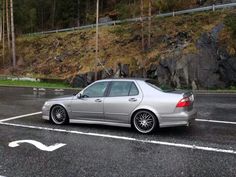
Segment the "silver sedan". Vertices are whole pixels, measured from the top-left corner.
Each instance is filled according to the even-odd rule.
[[[42,109],[43,115],[43,119],[51,120],[55,124],[77,123],[98,124],[127,127],[133,127],[138,131],[142,133],[149,133],[153,131],[158,127],[188,126],[190,122],[196,118],[196,111],[193,106],[194,98],[192,92],[176,91],[162,91],[153,80],[139,79],[108,79],[95,82],[85,88],[75,96],[64,97],[48,100],[44,105]]]

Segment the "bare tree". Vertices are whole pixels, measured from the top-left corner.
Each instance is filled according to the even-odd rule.
[[[140,16],[141,20],[141,29],[142,27],[141,32],[142,46],[142,50],[143,52],[145,48],[144,47],[144,23],[143,19],[144,11],[144,4],[143,0],[141,0],[141,8],[140,6],[141,10],[141,18]]]
[[[56,6],[56,0],[53,0],[53,4],[52,13],[52,25],[51,26],[53,30],[55,26],[55,20]]]
[[[6,25],[7,29],[7,38],[8,46],[8,50],[9,52],[11,47],[10,40],[10,28],[9,13],[9,2],[10,1],[6,0],[6,23],[7,27]]]
[[[4,68],[5,60],[5,0],[2,0],[2,40],[3,38],[2,43],[3,47],[2,48],[2,54],[3,52],[2,56],[3,66]]]
[[[133,3],[133,7],[136,7],[136,0],[134,0]],[[135,10],[133,10],[133,18],[134,18],[136,14],[135,15]]]
[[[3,16],[2,7],[0,10],[0,41],[2,41],[2,32],[3,26],[2,28],[3,23],[2,22],[3,18],[1,17]]]
[[[95,63],[95,80],[97,80],[97,75],[98,67],[97,69],[98,59],[98,55],[99,45],[98,47],[99,43],[98,41],[99,37],[99,33],[98,35],[99,31],[97,30],[99,30],[98,26],[99,18],[99,0],[97,0],[96,16],[96,54],[95,58],[96,56]]]
[[[16,65],[16,58],[15,43],[15,38],[14,23],[13,8],[13,0],[10,0],[10,7],[11,21],[11,29],[12,43],[12,52],[13,66],[15,69]]]
[[[80,24],[80,0],[77,0],[77,9],[78,7],[77,12],[77,25],[79,28]]]
[[[148,20],[148,48],[152,47],[151,46],[151,22],[152,8],[152,4],[151,0],[147,0],[149,1],[149,12],[148,17],[149,15]]]

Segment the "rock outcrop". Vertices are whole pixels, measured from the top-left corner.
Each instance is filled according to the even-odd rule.
[[[220,31],[224,28],[224,24],[219,24],[209,33],[202,34],[196,44],[197,52],[193,54],[181,55],[175,55],[175,52],[171,57],[160,60],[159,64],[149,67],[151,68],[147,71],[148,77],[153,78],[158,80],[160,84],[169,85],[173,87],[182,88],[184,87],[191,88],[191,87],[204,89],[215,88],[224,88],[228,86],[236,84],[236,58],[229,55],[223,46],[219,43],[218,38]]]
[[[122,64],[118,64],[113,76],[107,74],[103,71],[98,72],[98,79],[102,79],[110,77],[146,77],[154,79],[158,81],[160,85],[173,87],[176,88],[208,89],[215,88],[223,88],[231,86],[236,84],[236,57],[230,56],[227,52],[225,48],[219,41],[219,35],[223,28],[224,28],[224,24],[221,23],[214,27],[211,32],[207,33],[203,33],[197,41],[195,45],[197,50],[195,53],[186,54],[182,54],[180,51],[183,49],[185,44],[189,37],[187,33],[179,33],[175,39],[169,39],[167,35],[163,39],[171,43],[173,49],[171,53],[166,57],[161,59],[156,63],[145,69],[143,68],[138,70],[134,72],[130,72],[128,65]],[[77,75],[72,81],[72,85],[76,87],[82,87],[94,81],[94,72],[90,72],[82,75]],[[109,70],[113,73],[112,69]]]

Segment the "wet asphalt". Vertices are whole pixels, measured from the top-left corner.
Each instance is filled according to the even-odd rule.
[[[43,176],[54,177],[78,177],[82,176],[127,177],[159,176],[182,177],[199,177],[203,176],[210,177],[236,177],[236,154],[201,150],[179,147],[162,145],[118,139],[85,135],[70,133],[69,131],[76,131],[88,133],[101,134],[134,138],[140,140],[152,140],[187,145],[194,145],[236,151],[236,124],[227,124],[197,121],[190,127],[178,127],[161,129],[150,135],[143,135],[138,133],[132,129],[107,126],[90,125],[72,124],[64,126],[56,126],[47,121],[41,119],[41,115],[37,115],[8,121],[8,123],[39,127],[53,128],[67,130],[68,132],[60,132],[27,128],[0,124],[0,176],[13,177],[39,177]],[[69,90],[62,93],[56,93],[52,90],[44,92],[34,92],[32,88],[16,88],[0,87],[0,120],[12,117],[41,111],[41,107],[47,99],[59,96],[72,94],[76,91]],[[197,94],[195,104],[198,111],[198,119],[236,122],[236,94]],[[48,152],[42,151],[32,145],[26,143],[14,148],[8,146],[8,143],[18,140],[35,140],[49,146],[58,143],[63,143],[67,145],[52,152]]]

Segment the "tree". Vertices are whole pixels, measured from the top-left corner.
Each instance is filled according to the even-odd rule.
[[[12,42],[12,54],[13,64],[13,68],[17,67],[16,66],[16,59],[15,44],[15,37],[14,24],[13,9],[13,0],[10,0],[10,7],[11,21],[11,28]]]
[[[2,43],[3,47],[2,48],[2,54],[3,52],[2,56],[3,66],[4,68],[5,60],[5,0],[2,0]]]
[[[55,20],[56,6],[56,0],[53,0],[52,13],[52,29],[54,29],[55,25]]]
[[[147,0],[149,1],[149,7],[148,22],[149,22],[148,25],[148,48],[152,47],[151,46],[151,17],[152,13],[151,15],[152,9],[152,4],[151,0]]]
[[[145,49],[144,44],[144,23],[143,19],[144,13],[144,4],[143,0],[141,0],[141,33],[142,47],[142,49],[143,53]]]
[[[2,15],[3,17],[2,7],[0,10],[0,41],[2,41],[2,36],[3,24],[2,19],[3,21]],[[1,4],[2,6],[2,2],[0,2]]]
[[[98,59],[98,55],[99,45],[98,47],[99,43],[98,41],[99,39],[99,34],[97,33],[99,33],[98,29],[99,30],[98,26],[99,14],[99,0],[97,0],[97,4],[96,17],[96,52],[95,56],[96,54],[95,59],[95,80],[97,80],[97,73],[98,69],[97,71]]]
[[[78,9],[77,16],[77,26],[80,26],[80,12],[81,14],[80,9],[81,9],[80,6],[80,0],[77,0],[77,9],[78,7],[77,11]]]
[[[9,15],[9,5],[8,0],[6,0],[6,23],[7,27],[6,25],[7,29],[7,38],[8,46],[8,50],[9,52],[11,47],[10,40],[10,30]]]

